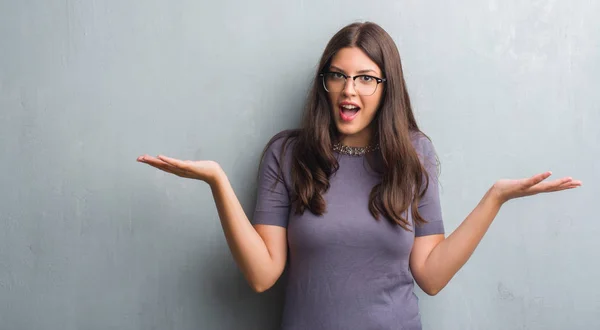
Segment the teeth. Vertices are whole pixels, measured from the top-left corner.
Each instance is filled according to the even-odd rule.
[[[350,110],[358,109],[358,107],[357,106],[349,105],[342,105],[342,109],[343,108]]]

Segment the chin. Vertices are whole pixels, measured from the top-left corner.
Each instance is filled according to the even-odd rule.
[[[346,125],[340,125],[338,124],[336,125],[338,133],[345,136],[349,136],[354,135],[358,133],[363,130],[359,127],[353,127],[355,126],[350,127]]]
[[[340,118],[339,114],[334,114],[336,128],[338,133],[345,136],[352,136],[357,134],[363,131],[367,128],[368,124],[364,123],[363,122],[365,118],[360,118],[360,114],[350,122],[344,121]]]

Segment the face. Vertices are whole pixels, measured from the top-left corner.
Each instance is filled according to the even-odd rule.
[[[382,78],[381,70],[360,48],[353,47],[340,49],[331,60],[329,71],[336,73],[327,75],[328,85],[333,86],[339,86],[339,88],[329,88],[328,94],[333,116],[342,144],[350,146],[363,147],[369,145],[372,134],[371,123],[378,109],[383,93],[384,83],[378,83],[371,77]],[[348,78],[344,86],[343,81],[344,77],[340,74],[348,76],[367,75],[353,80]],[[360,95],[368,94],[373,90],[373,86],[376,86],[373,95]]]

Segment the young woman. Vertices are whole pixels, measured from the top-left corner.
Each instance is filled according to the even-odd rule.
[[[348,25],[336,33],[325,48],[307,103],[301,129],[280,132],[267,144],[260,164],[257,202],[252,221],[247,217],[220,166],[213,161],[183,161],[163,156],[142,156],[137,160],[182,177],[202,180],[210,185],[227,242],[239,267],[254,290],[261,292],[271,287],[279,278],[289,261],[289,269],[282,328],[310,330],[329,329],[422,329],[417,298],[413,292],[415,282],[429,295],[436,295],[467,261],[503,204],[513,198],[579,187],[581,182],[568,178],[546,181],[550,172],[519,180],[499,180],[493,184],[475,208],[452,234],[445,238],[438,189],[436,156],[432,143],[419,129],[413,114],[403,75],[399,53],[391,37],[378,25],[368,22]]]

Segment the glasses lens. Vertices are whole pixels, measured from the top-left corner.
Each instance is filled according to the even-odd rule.
[[[372,95],[375,91],[377,87],[378,84],[375,78],[370,76],[358,76],[355,80],[355,88],[356,92],[360,95]]]
[[[337,93],[341,92],[344,88],[346,79],[344,75],[337,73],[332,72],[330,73],[325,73],[323,79],[324,77],[324,83],[325,87],[328,92]]]

